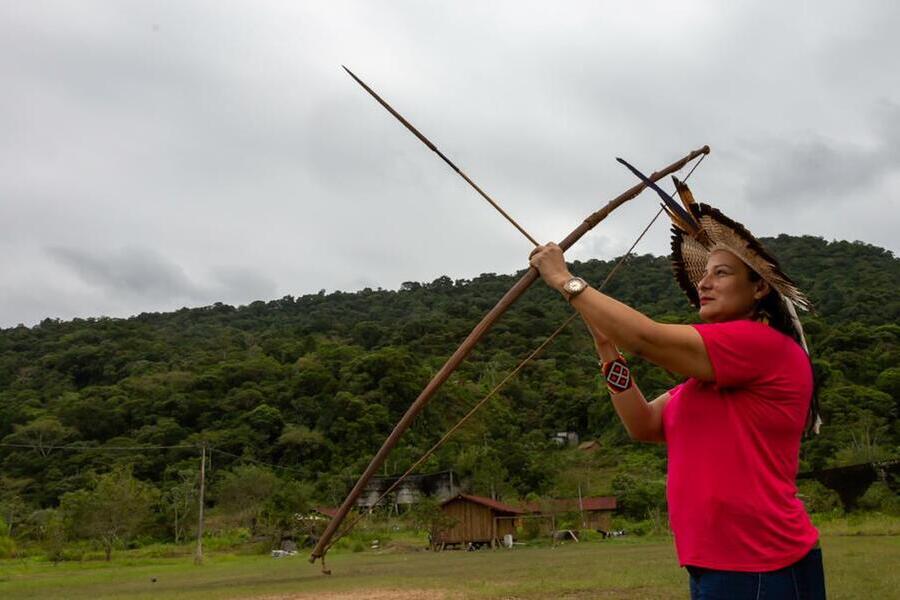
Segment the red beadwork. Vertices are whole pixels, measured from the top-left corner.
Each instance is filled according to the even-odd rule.
[[[605,365],[604,370],[607,384],[611,392],[616,393],[626,391],[632,387],[632,381],[630,369],[621,357]]]

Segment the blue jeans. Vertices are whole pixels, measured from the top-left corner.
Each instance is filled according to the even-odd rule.
[[[824,575],[821,550],[815,547],[804,558],[789,566],[776,571],[760,572],[743,572],[706,569],[689,566],[691,600],[825,600]]]

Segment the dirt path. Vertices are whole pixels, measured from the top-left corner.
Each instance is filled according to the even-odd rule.
[[[324,592],[258,597],[252,600],[380,600],[457,600],[461,596],[450,592],[438,590],[402,590],[381,589],[377,590],[359,590],[343,592]]]

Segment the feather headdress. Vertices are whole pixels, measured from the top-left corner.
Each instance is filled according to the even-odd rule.
[[[711,252],[721,249],[731,252],[768,283],[778,294],[784,304],[797,338],[805,351],[810,354],[796,308],[806,311],[813,309],[809,299],[784,272],[775,257],[741,224],[727,217],[718,210],[708,205],[696,202],[688,186],[672,176],[681,205],[665,191],[635,168],[620,158],[620,162],[660,196],[663,208],[672,221],[672,266],[676,280],[694,306],[699,307],[699,294],[697,288],[706,271],[707,260]],[[815,413],[814,429],[817,434],[821,421]]]
[[[772,286],[782,298],[804,311],[812,309],[810,301],[783,271],[775,257],[743,226],[709,205],[697,203],[687,185],[673,176],[674,183],[682,205],[639,171],[622,159],[617,159],[661,196],[663,208],[672,221],[672,263],[677,281],[693,304],[699,306],[697,285],[705,273],[707,260],[712,251],[722,249],[730,251]]]

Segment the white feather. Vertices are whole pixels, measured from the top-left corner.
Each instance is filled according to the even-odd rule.
[[[809,355],[809,351],[802,326],[800,320],[793,302],[786,297],[782,296],[785,305],[795,330],[798,334],[802,346],[805,352]],[[818,435],[823,422],[820,415],[816,413],[813,428],[814,434]]]
[[[805,339],[804,331],[797,312],[793,302],[783,295],[781,300],[783,300],[795,330],[798,334],[802,346],[805,352],[809,355],[809,351],[807,343]]]

